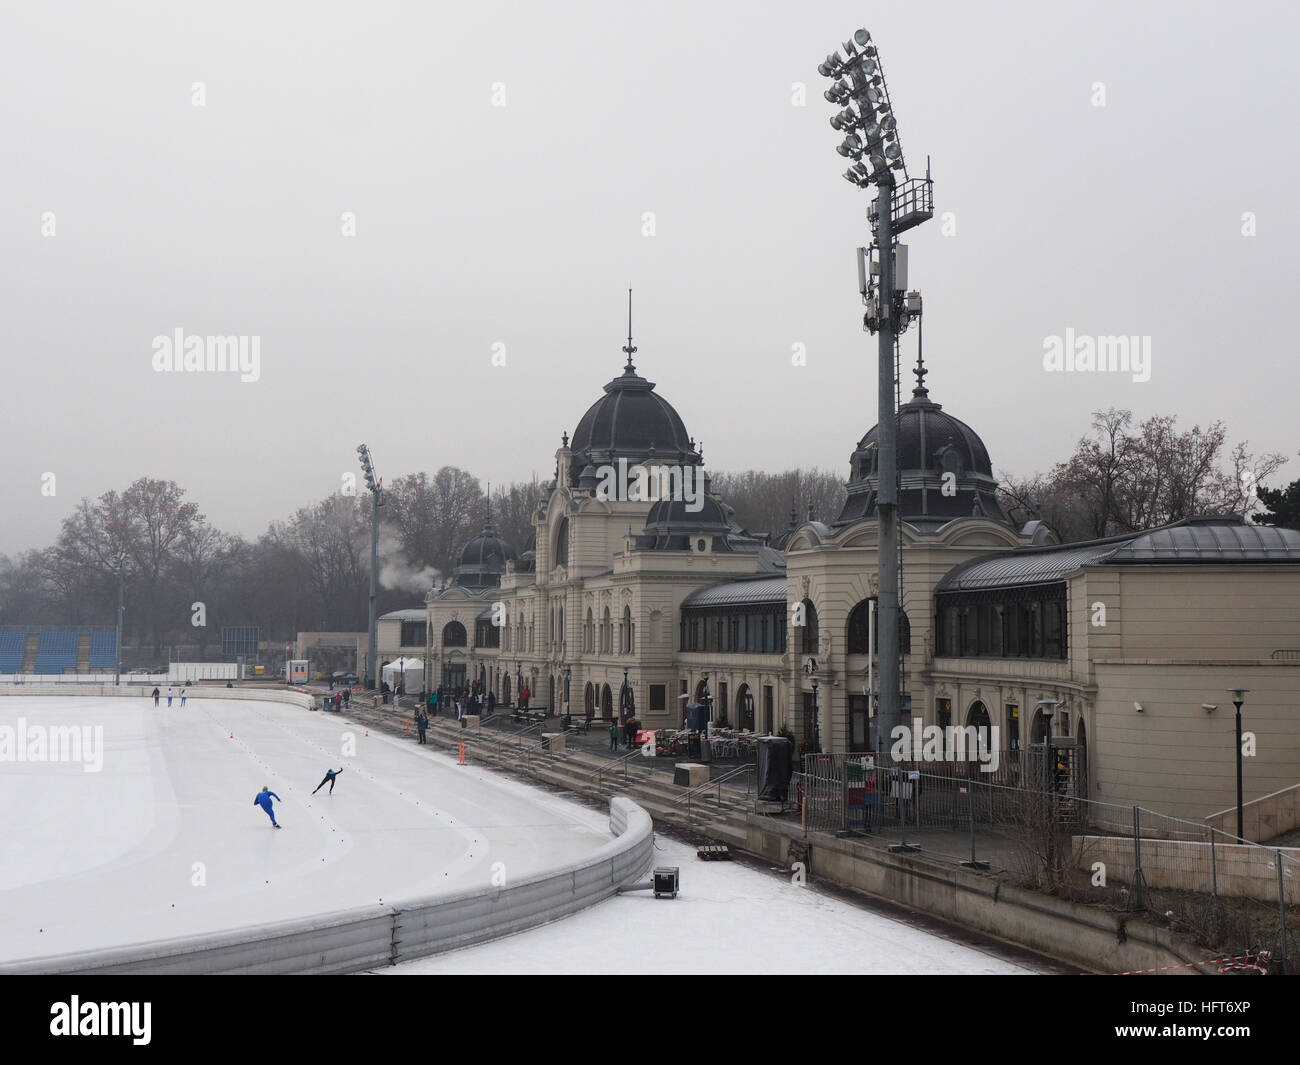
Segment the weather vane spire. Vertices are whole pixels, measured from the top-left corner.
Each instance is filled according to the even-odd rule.
[[[628,303],[628,343],[622,350],[626,353],[627,359],[625,371],[630,372],[635,372],[635,367],[632,362],[632,355],[636,353],[638,349],[633,345],[632,338],[632,290],[630,287],[628,291],[629,296]]]

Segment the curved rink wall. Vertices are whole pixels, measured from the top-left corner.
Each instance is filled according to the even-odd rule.
[[[650,869],[653,847],[653,826],[648,813],[626,797],[615,797],[610,802],[609,825],[613,838],[586,857],[496,888],[468,889],[381,906],[332,912],[305,918],[91,952],[56,955],[0,965],[0,974],[329,974],[350,973],[440,953],[523,931],[575,913],[614,894],[620,887],[639,880]],[[247,692],[191,687],[190,698],[232,698],[287,702],[304,708],[312,701],[310,695],[288,691]],[[148,696],[153,688],[77,686],[76,695]],[[1,695],[73,694],[59,685],[13,685],[0,690]]]

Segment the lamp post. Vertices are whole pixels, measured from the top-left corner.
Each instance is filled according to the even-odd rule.
[[[377,576],[378,510],[383,505],[382,490],[382,480],[376,477],[368,446],[363,443],[357,449],[366,483],[371,495],[371,554],[369,600],[369,613],[367,677],[367,689],[378,689],[378,673],[376,667],[377,627],[376,610]]]
[[[1244,696],[1250,690],[1243,687],[1227,689],[1232,696],[1235,709],[1236,767],[1237,817],[1237,839],[1244,839],[1243,779],[1242,724],[1241,708],[1244,702]]]
[[[810,677],[813,697],[812,705],[813,727],[813,753],[820,753],[820,729],[818,695],[819,685],[818,666],[815,658],[810,658],[804,668],[806,674]]]
[[[846,134],[836,151],[854,164],[842,175],[857,188],[878,190],[867,216],[874,229],[874,245],[858,249],[859,289],[867,308],[863,325],[878,336],[878,408],[877,441],[879,450],[876,509],[878,525],[879,735],[891,736],[901,717],[899,614],[899,556],[895,353],[899,338],[920,302],[906,297],[905,257],[898,262],[896,242],[899,235],[933,216],[932,183],[928,170],[924,178],[909,178],[897,131],[897,124],[880,60],[870,34],[861,28],[843,46],[844,57],[832,52],[817,70],[834,82],[823,96],[841,110],[830,118],[831,127]],[[902,174],[903,183],[899,185],[895,172]]]

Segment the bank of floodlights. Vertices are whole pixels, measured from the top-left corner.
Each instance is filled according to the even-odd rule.
[[[377,479],[369,450],[366,444],[361,444],[356,449],[359,456],[367,488],[378,499],[381,492],[381,481]]]
[[[895,185],[894,171],[902,171],[906,177],[906,168],[882,67],[869,33],[860,28],[842,47],[844,55],[832,52],[818,68],[819,74],[835,80],[824,93],[826,100],[841,109],[828,120],[833,129],[846,135],[836,149],[841,156],[853,160],[854,165],[844,172],[844,178],[858,187]]]

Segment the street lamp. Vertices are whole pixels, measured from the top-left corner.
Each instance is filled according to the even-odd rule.
[[[818,696],[819,683],[818,668],[816,658],[810,658],[805,665],[804,670],[811,680],[813,700],[812,710],[813,718],[813,753],[820,753],[820,730]]]
[[[1237,816],[1237,839],[1244,839],[1243,786],[1242,718],[1241,709],[1244,702],[1244,696],[1250,690],[1243,687],[1237,687],[1228,690],[1231,695],[1235,710],[1236,762]]]
[[[363,442],[357,449],[367,487],[371,493],[372,504],[371,513],[371,554],[369,604],[369,635],[367,673],[367,687],[372,690],[378,688],[378,676],[376,668],[377,625],[376,612],[378,520],[378,508],[383,505],[382,490],[382,479],[376,477],[374,467],[368,447]]]
[[[877,49],[866,29],[858,29],[843,47],[844,57],[832,52],[817,70],[834,81],[823,95],[838,109],[829,124],[845,137],[835,150],[853,163],[842,175],[857,188],[877,188],[877,196],[867,215],[875,230],[872,248],[858,248],[860,291],[867,308],[863,325],[878,336],[878,475],[877,479],[879,672],[878,714],[880,735],[890,736],[900,721],[901,707],[899,616],[899,559],[895,353],[899,336],[907,327],[905,258],[896,280],[896,240],[899,234],[933,217],[932,184],[928,169],[925,178],[909,178],[890,97]]]

